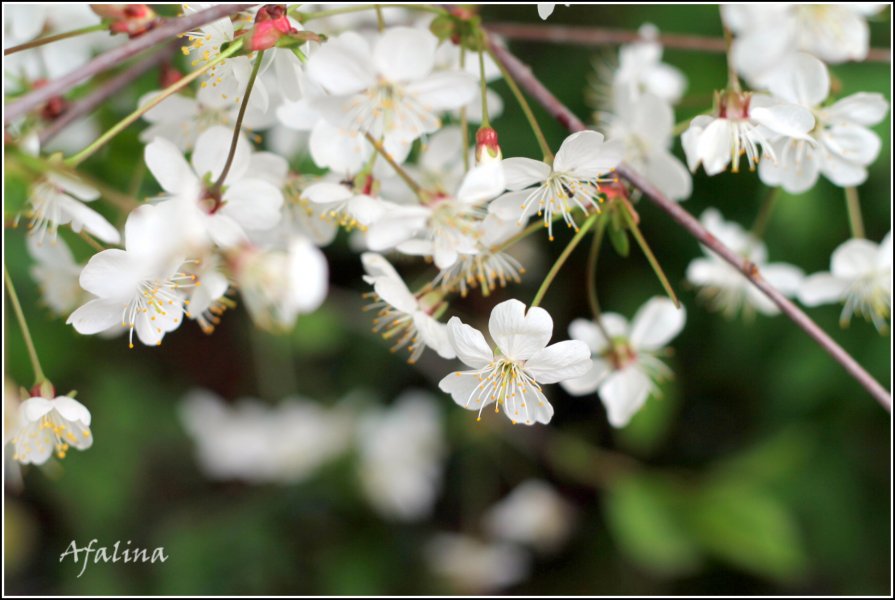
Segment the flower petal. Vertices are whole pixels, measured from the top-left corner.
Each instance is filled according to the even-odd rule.
[[[66,319],[66,324],[71,324],[80,334],[90,335],[105,331],[117,325],[121,325],[123,307],[120,302],[104,299],[96,299],[88,302],[77,309]]]
[[[849,284],[847,280],[838,278],[829,273],[819,273],[806,278],[799,289],[798,296],[800,302],[807,306],[816,306],[824,304],[837,303],[842,299],[848,290]]]
[[[506,184],[506,188],[512,191],[519,190],[533,185],[542,183],[548,178],[552,171],[550,166],[543,162],[524,157],[515,157],[503,160],[504,174]]]
[[[447,323],[448,339],[458,358],[467,365],[476,369],[482,368],[493,360],[493,352],[485,340],[484,335],[476,329],[464,323],[457,317],[452,317]]]
[[[531,375],[540,383],[549,384],[584,375],[592,366],[590,349],[584,342],[576,340],[566,340],[549,346],[537,352],[528,359],[525,364],[525,371]]]
[[[614,427],[619,428],[626,426],[635,413],[640,410],[649,396],[652,384],[648,376],[639,369],[630,365],[628,368],[611,373],[600,387],[599,394],[606,409],[609,423]]]
[[[373,52],[373,59],[379,72],[389,80],[395,82],[404,82],[422,78],[433,69],[437,40],[429,31],[421,29],[408,27],[392,27],[385,31],[375,45]]]
[[[592,359],[590,367],[586,373],[578,377],[567,379],[560,382],[560,384],[567,393],[574,396],[581,396],[595,393],[604,379],[612,371],[609,363],[601,359]]]
[[[678,309],[670,299],[663,297],[654,297],[641,307],[633,319],[630,340],[635,349],[653,351],[662,348],[682,330],[686,319],[686,312],[683,306]]]
[[[533,307],[525,314],[526,306],[518,300],[512,299],[496,305],[492,311],[489,322],[489,330],[492,338],[506,357],[515,360],[526,360],[539,351],[546,348],[552,334],[553,322],[547,311],[539,307]]]
[[[185,159],[181,151],[171,142],[166,139],[158,137],[145,146],[144,158],[148,168],[162,188],[171,195],[180,194],[184,189],[188,189],[192,181],[196,179],[196,175]]]

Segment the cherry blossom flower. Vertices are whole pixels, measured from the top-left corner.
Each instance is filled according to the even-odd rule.
[[[59,239],[47,244],[41,244],[33,237],[29,237],[27,241],[28,252],[36,262],[31,268],[31,275],[39,285],[43,301],[56,315],[65,316],[85,301],[84,293],[78,281],[83,266],[76,263],[72,254],[64,240]]]
[[[449,580],[460,590],[473,593],[484,593],[505,588],[520,582],[528,575],[531,560],[526,552],[514,545],[505,543],[489,543],[466,535],[442,533],[431,539],[424,549],[425,558],[430,570],[434,573]]]
[[[753,83],[759,83],[794,52],[805,51],[828,63],[865,60],[869,49],[869,29],[865,17],[878,13],[885,4],[851,3],[847,4],[815,4],[793,5],[786,4],[722,5],[721,12],[725,25],[736,34],[731,49],[731,57],[736,69]]]
[[[17,429],[11,439],[14,449],[13,459],[24,464],[44,464],[53,454],[60,459],[64,459],[69,449],[73,447],[79,450],[86,450],[92,445],[93,440],[90,428],[91,414],[85,406],[70,396],[58,396],[54,398],[35,396],[23,401],[19,407]]]
[[[507,187],[511,191],[491,203],[489,210],[505,220],[516,219],[523,224],[535,213],[542,217],[551,241],[553,221],[557,214],[561,215],[568,227],[578,229],[573,213],[577,207],[583,214],[592,209],[599,211],[600,184],[614,180],[614,175],[610,175],[622,159],[625,149],[620,140],[605,142],[603,134],[593,131],[582,131],[571,135],[564,141],[556,155],[552,165],[524,157],[505,158],[503,164]]]
[[[385,518],[400,521],[419,521],[431,513],[441,485],[446,447],[438,405],[430,394],[412,390],[402,394],[389,408],[372,410],[362,415],[358,424],[359,476],[366,496],[375,510]]]
[[[634,43],[621,46],[619,50],[619,62],[611,77],[611,93],[617,110],[625,103],[637,99],[643,94],[650,94],[670,104],[676,104],[682,97],[687,85],[686,78],[680,70],[662,61],[662,44],[658,41],[659,31],[653,24],[644,24],[639,31],[641,39]]]
[[[179,328],[184,314],[184,288],[195,285],[197,277],[181,271],[184,257],[170,255],[159,247],[158,235],[168,221],[163,215],[164,208],[144,204],[130,213],[125,228],[125,249],[107,249],[93,256],[82,271],[79,279],[81,287],[95,297],[74,311],[67,320],[79,333],[86,335],[96,334],[119,326],[129,330],[129,346],[133,349],[133,335],[136,330],[138,340],[147,345],[160,345],[165,334]]]
[[[764,183],[773,186],[782,186],[787,192],[795,194],[806,191],[814,186],[820,174],[841,187],[860,185],[867,179],[867,166],[876,160],[881,148],[880,138],[867,127],[879,123],[888,112],[888,104],[881,94],[860,92],[841,99],[831,105],[824,106],[830,90],[829,75],[825,66],[820,60],[808,54],[796,53],[768,79],[768,86],[773,95],[812,111],[817,124],[810,134],[811,140],[787,138],[772,144],[778,161],[763,161],[759,167],[759,176]]]
[[[674,200],[683,200],[690,196],[692,189],[692,179],[686,167],[671,151],[673,143],[674,115],[671,107],[666,101],[649,93],[644,93],[635,100],[616,103],[614,112],[601,113],[601,122],[606,122],[605,129],[607,136],[624,144],[625,151],[624,160],[670,198]]]
[[[693,284],[702,288],[701,295],[709,300],[713,308],[731,317],[743,309],[748,317],[755,310],[765,315],[776,315],[780,310],[738,270],[713,253],[708,248],[702,247],[706,257],[694,259],[688,266],[687,279]],[[717,209],[708,209],[700,216],[703,226],[729,248],[753,264],[762,277],[786,296],[793,296],[798,290],[803,278],[803,273],[799,268],[785,263],[768,263],[767,249],[764,243],[756,239],[738,224],[725,221]]]
[[[817,273],[806,278],[799,289],[798,296],[803,305],[812,306],[842,302],[844,306],[839,320],[843,327],[849,324],[851,317],[855,314],[871,321],[880,332],[887,332],[891,309],[892,287],[892,235],[890,231],[879,245],[866,239],[850,239],[838,247],[832,254],[830,272]]]
[[[569,327],[570,336],[587,344],[594,357],[589,371],[580,377],[563,381],[562,385],[567,392],[574,395],[585,395],[598,392],[607,412],[609,423],[616,428],[625,427],[633,416],[640,410],[650,396],[658,393],[657,383],[672,376],[669,368],[657,357],[665,345],[681,331],[685,322],[686,314],[683,308],[678,309],[670,299],[655,296],[639,309],[630,325],[624,317],[615,313],[603,313],[600,322],[605,331],[592,321],[577,319]]]
[[[754,170],[761,158],[767,158],[776,162],[778,159],[772,147],[773,142],[791,139],[804,140],[813,143],[808,133],[815,127],[815,120],[811,112],[803,107],[765,95],[728,91],[716,95],[714,115],[699,115],[691,121],[689,128],[682,134],[682,143],[690,170],[695,171],[701,163],[708,175],[715,175],[727,169],[730,164],[734,173],[738,172],[741,154],[745,154],[750,170]]]
[[[543,480],[530,479],[519,484],[510,494],[488,510],[484,516],[484,525],[486,530],[492,537],[504,541],[532,547],[546,553],[556,551],[568,538],[572,532],[573,519],[572,508],[552,486]]]
[[[274,183],[287,169],[284,158],[268,153],[253,153],[247,141],[240,136],[237,142],[234,158],[224,186],[219,192],[214,191],[210,183],[219,177],[224,167],[234,132],[222,126],[215,126],[202,133],[196,142],[189,164],[174,144],[159,137],[145,147],[146,164],[169,198],[180,199],[178,206],[182,213],[181,218],[204,231],[208,238],[220,247],[232,247],[247,240],[247,232],[268,230],[278,225],[283,198],[280,188],[282,182]]]
[[[370,194],[371,190],[356,192],[351,184],[322,181],[310,185],[303,191],[302,196],[320,208],[322,218],[329,219],[350,230],[356,227],[364,231],[386,211],[386,204]]]
[[[540,385],[554,383],[583,375],[590,367],[590,352],[583,341],[565,341],[547,346],[553,331],[552,319],[545,309],[534,307],[525,312],[526,306],[518,300],[508,300],[495,306],[490,316],[489,331],[499,353],[494,353],[481,332],[453,317],[448,323],[448,336],[451,345],[462,362],[473,369],[466,371],[457,371],[446,376],[439,384],[441,390],[451,395],[455,403],[469,410],[477,410],[480,416],[485,407],[494,404],[496,413],[502,408],[507,417],[515,424],[549,423],[554,412]]]
[[[70,225],[73,231],[78,232],[84,231],[107,243],[119,243],[121,234],[103,216],[85,204],[99,198],[100,194],[97,190],[72,176],[52,171],[48,171],[36,180],[31,188],[29,199],[30,208],[26,215],[30,217],[28,228],[40,243],[48,236],[52,242],[56,239],[58,227],[62,225]]]
[[[440,127],[439,112],[460,107],[470,100],[477,90],[475,79],[466,72],[456,71],[433,72],[437,39],[428,31],[405,27],[392,27],[379,36],[372,48],[360,35],[348,32],[330,40],[311,55],[307,67],[309,75],[331,95],[318,97],[313,102],[319,111],[332,125],[367,133],[377,139],[393,140],[408,145],[422,134],[436,131]]]

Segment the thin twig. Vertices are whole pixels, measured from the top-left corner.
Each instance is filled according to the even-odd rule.
[[[755,264],[743,258],[722,243],[704,228],[700,222],[627,165],[621,163],[617,170],[619,175],[626,180],[700,242],[742,273],[791,320],[816,342],[873,396],[880,405],[891,413],[891,395],[851,356],[798,307],[764,279]],[[522,87],[565,127],[573,132],[586,130],[585,124],[551,93],[533,74],[530,68],[501,46],[491,43],[491,50],[495,58],[504,65]]]
[[[637,31],[592,27],[514,23],[495,23],[488,26],[489,31],[510,40],[515,40],[586,46],[601,46],[625,44],[644,40]],[[725,42],[723,38],[675,34],[660,34],[657,39],[665,48],[714,53],[726,53]],[[891,61],[891,50],[884,48],[871,48],[865,61],[870,62],[887,63]]]
[[[190,16],[172,19],[146,33],[102,54],[81,67],[36,89],[5,107],[4,123],[8,124],[22,117],[55,96],[63,95],[80,82],[94,75],[117,66],[127,59],[156,45],[174,38],[178,34],[189,31],[216,20],[249,9],[254,4],[225,4],[212,7]]]
[[[107,100],[118,93],[143,74],[170,58],[174,45],[151,56],[136,64],[125,67],[119,74],[105,82],[87,96],[71,105],[57,118],[38,133],[41,147],[45,146],[50,140],[75,121],[93,112]]]

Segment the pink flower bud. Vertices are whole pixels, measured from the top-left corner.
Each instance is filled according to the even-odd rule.
[[[147,4],[92,4],[91,8],[95,14],[111,22],[109,29],[113,33],[124,33],[132,38],[142,34],[154,27],[157,22],[157,15]]]
[[[477,164],[486,164],[490,162],[498,161],[502,160],[502,152],[498,142],[498,134],[493,128],[487,127],[481,127],[476,134],[476,148],[475,152]]]
[[[251,33],[249,44],[249,51],[255,51],[266,50],[273,47],[282,36],[298,32],[292,26],[288,19],[286,5],[278,4],[270,4],[262,7],[257,13],[254,27]]]

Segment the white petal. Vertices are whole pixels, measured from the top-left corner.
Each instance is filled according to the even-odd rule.
[[[873,271],[875,267],[878,247],[875,243],[865,239],[850,239],[838,247],[833,253],[831,260],[831,273],[838,278],[855,280]]]
[[[108,249],[93,255],[81,272],[79,280],[81,287],[87,291],[102,298],[125,299],[131,297],[135,291],[138,275],[136,266],[128,253],[120,249]]]
[[[468,410],[479,410],[484,406],[494,403],[494,395],[488,395],[483,404],[478,404],[472,401],[472,395],[481,382],[478,372],[473,371],[461,372],[460,370],[449,374],[442,379],[439,383],[439,388],[444,392],[450,394],[456,404]]]
[[[59,208],[66,216],[66,220],[70,221],[72,230],[79,233],[83,228],[101,241],[112,244],[120,243],[120,233],[101,214],[79,201],[67,196],[60,196],[57,202]]]
[[[91,415],[88,409],[82,404],[73,398],[66,396],[58,396],[53,402],[53,408],[65,419],[72,422],[78,422],[84,425],[89,426],[91,422]]]
[[[594,131],[582,131],[571,135],[565,139],[556,155],[553,166],[554,172],[569,172],[581,177],[593,177],[607,173],[621,162],[624,154],[624,147],[616,141],[604,143],[604,137],[601,133]]]
[[[222,126],[214,126],[203,132],[197,139],[191,159],[192,164],[196,174],[201,178],[209,174],[212,182],[216,181],[223,169],[230,151],[233,134],[233,129]],[[227,184],[238,179],[244,174],[248,167],[251,154],[251,147],[243,135],[239,135],[234,156],[228,176]]]
[[[750,111],[750,117],[757,123],[778,134],[798,139],[803,139],[807,137],[807,133],[815,127],[815,119],[810,110],[794,104],[782,103],[771,106],[754,106]]]
[[[826,118],[829,122],[843,121],[868,126],[876,125],[885,117],[889,107],[888,103],[882,94],[876,93],[859,92],[841,99],[825,110]]]
[[[652,351],[662,348],[682,330],[686,319],[686,312],[682,305],[679,310],[670,299],[663,297],[654,297],[641,307],[633,319],[630,340],[635,349]]]
[[[37,396],[29,398],[22,403],[19,410],[24,420],[29,423],[34,423],[38,421],[45,415],[54,409],[54,404],[47,398]]]
[[[600,385],[605,378],[611,371],[609,363],[601,359],[592,359],[590,369],[582,376],[561,381],[560,384],[567,393],[576,396],[581,396],[591,394],[597,391]]]
[[[83,201],[93,201],[100,197],[100,193],[94,188],[84,183],[78,179],[56,172],[47,172],[45,175],[47,179],[57,186],[60,187],[73,196]]]
[[[473,100],[479,88],[477,80],[467,73],[459,71],[439,72],[429,75],[423,79],[406,86],[406,91],[425,107],[433,111],[444,111],[458,109]]]
[[[505,189],[505,182],[503,168],[500,163],[489,163],[471,169],[465,176],[457,193],[457,199],[467,204],[477,204],[494,198]]]
[[[804,279],[804,273],[800,268],[784,263],[765,264],[761,269],[761,275],[773,286],[784,295],[789,296],[795,295],[799,289]]]
[[[592,366],[590,349],[584,342],[576,340],[567,340],[549,346],[537,352],[526,361],[525,370],[540,383],[549,384],[581,376],[588,372]]]
[[[731,159],[731,133],[729,120],[724,119],[715,119],[701,132],[695,140],[695,152],[692,160],[689,152],[688,159],[692,171],[701,161],[707,175],[715,175],[725,170]]]
[[[67,319],[66,324],[71,324],[80,334],[90,335],[104,331],[116,326],[121,326],[123,306],[120,302],[102,299],[96,299],[88,302],[74,311]]]
[[[676,157],[665,149],[659,149],[650,154],[646,162],[643,174],[646,178],[670,198],[677,201],[687,199],[692,193],[692,178],[685,165]]]
[[[526,360],[539,351],[546,347],[552,335],[553,322],[548,312],[539,307],[533,307],[525,314],[525,304],[512,298],[497,305],[492,310],[489,322],[489,331],[492,338],[506,357],[516,360]]]
[[[361,255],[362,263],[366,273],[365,279],[369,284],[374,278],[384,277],[390,279],[402,281],[401,277],[388,260],[378,253],[370,252],[366,252]]]
[[[430,72],[434,64],[435,51],[437,40],[428,30],[406,27],[393,27],[386,30],[377,42],[373,52],[373,59],[379,72],[389,80],[395,82],[410,81],[421,78]]]
[[[848,289],[849,285],[848,280],[838,278],[829,273],[819,273],[806,278],[799,290],[798,297],[800,302],[807,306],[817,306],[823,304],[837,303],[843,298]]]
[[[649,395],[652,385],[648,376],[635,366],[630,366],[621,371],[617,371],[609,375],[599,389],[599,394],[607,411],[609,423],[614,427],[619,428],[626,426],[635,413],[643,406]]]
[[[179,149],[171,142],[163,138],[156,138],[146,146],[144,153],[146,165],[161,187],[170,194],[177,194],[188,188],[197,177]]]
[[[332,94],[348,94],[358,92],[373,85],[375,81],[375,72],[369,50],[363,52],[353,43],[345,43],[344,35],[323,45],[311,55],[308,62],[307,71],[310,77]],[[361,40],[361,45],[367,45]]]
[[[826,178],[836,185],[842,187],[855,187],[866,181],[868,174],[864,166],[842,158],[835,154],[831,153],[827,153],[823,158],[821,167],[821,171]]]
[[[868,165],[875,161],[881,149],[881,140],[874,132],[862,126],[844,124],[831,127],[824,131],[822,138],[824,146],[843,160],[862,165]]]
[[[812,55],[800,52],[793,55],[780,68],[776,69],[768,81],[768,89],[775,95],[788,102],[810,108],[820,105],[826,98],[829,92],[830,83],[828,71],[824,63]]]
[[[537,184],[544,182],[551,173],[551,167],[543,162],[523,157],[506,158],[502,163],[504,168],[504,175],[507,189],[515,191]]]
[[[259,179],[241,179],[230,185],[226,190],[224,197],[225,203],[218,213],[231,217],[242,227],[249,230],[262,231],[270,229],[278,224],[281,217],[280,212],[283,202],[283,197],[279,189],[266,181]]]
[[[556,3],[537,3],[537,9],[539,15],[542,20],[546,20],[550,16],[551,16],[555,9]]]
[[[467,365],[476,369],[482,368],[493,360],[493,354],[482,333],[476,329],[463,323],[458,317],[452,317],[447,323],[448,339],[458,358]]]
[[[288,263],[290,286],[293,295],[292,302],[301,312],[310,312],[317,309],[325,299],[328,291],[329,272],[326,258],[320,249],[303,237],[290,241],[288,251],[289,263]]]
[[[353,196],[353,192],[345,186],[341,184],[328,182],[319,182],[307,187],[302,193],[302,196],[311,202],[317,204],[327,204],[346,201]]]
[[[374,290],[379,297],[384,301],[404,313],[411,314],[418,310],[418,304],[414,296],[409,290],[404,282],[399,278],[395,279],[389,278],[378,278],[373,282]]]
[[[440,322],[428,315],[418,310],[413,317],[414,323],[421,338],[425,345],[435,350],[438,355],[446,359],[452,359],[457,356],[450,342],[446,324]]]

